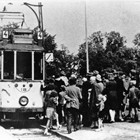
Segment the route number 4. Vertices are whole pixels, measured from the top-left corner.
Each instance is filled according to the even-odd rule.
[[[5,30],[3,32],[3,38],[6,39],[8,38],[8,32],[9,31]]]
[[[40,31],[39,31],[37,36],[39,40],[43,39],[43,33]]]
[[[45,58],[46,62],[52,62],[54,60],[53,53],[46,53]]]

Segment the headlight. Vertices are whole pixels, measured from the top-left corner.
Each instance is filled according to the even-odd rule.
[[[18,84],[15,84],[16,89],[18,86]]]
[[[29,100],[28,99],[26,96],[22,96],[21,98],[20,96],[19,103],[21,106],[26,106],[27,105]]]

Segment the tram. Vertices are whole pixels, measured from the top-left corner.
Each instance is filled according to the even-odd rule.
[[[44,48],[40,45],[36,43],[37,44],[34,43],[33,34],[33,30],[29,29],[17,28],[9,31],[7,28],[2,28],[0,32],[1,36],[0,47],[0,119],[13,118],[21,117],[22,116],[27,117],[34,116],[37,114],[42,114],[43,110],[43,95],[41,89],[41,87],[45,78],[45,55]]]

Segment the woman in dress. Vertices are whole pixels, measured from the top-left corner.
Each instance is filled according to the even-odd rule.
[[[118,103],[117,88],[117,84],[115,80],[113,73],[109,78],[109,82],[107,83],[106,88],[107,99],[106,104],[109,111],[110,122],[112,123],[115,122],[115,116],[118,109]]]

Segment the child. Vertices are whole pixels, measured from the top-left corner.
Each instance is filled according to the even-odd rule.
[[[47,99],[47,103],[45,104],[47,104],[46,111],[46,116],[47,120],[46,127],[44,134],[50,136],[48,135],[52,135],[48,132],[49,127],[51,124],[51,122],[53,118],[56,114],[55,115],[56,111],[56,107],[58,104],[58,95],[56,91],[54,90],[52,90],[50,94],[49,99]]]
[[[99,94],[97,98],[97,104],[96,105],[98,110],[97,114],[98,118],[98,130],[102,130],[103,126],[104,110],[106,98],[106,96],[101,94]]]

